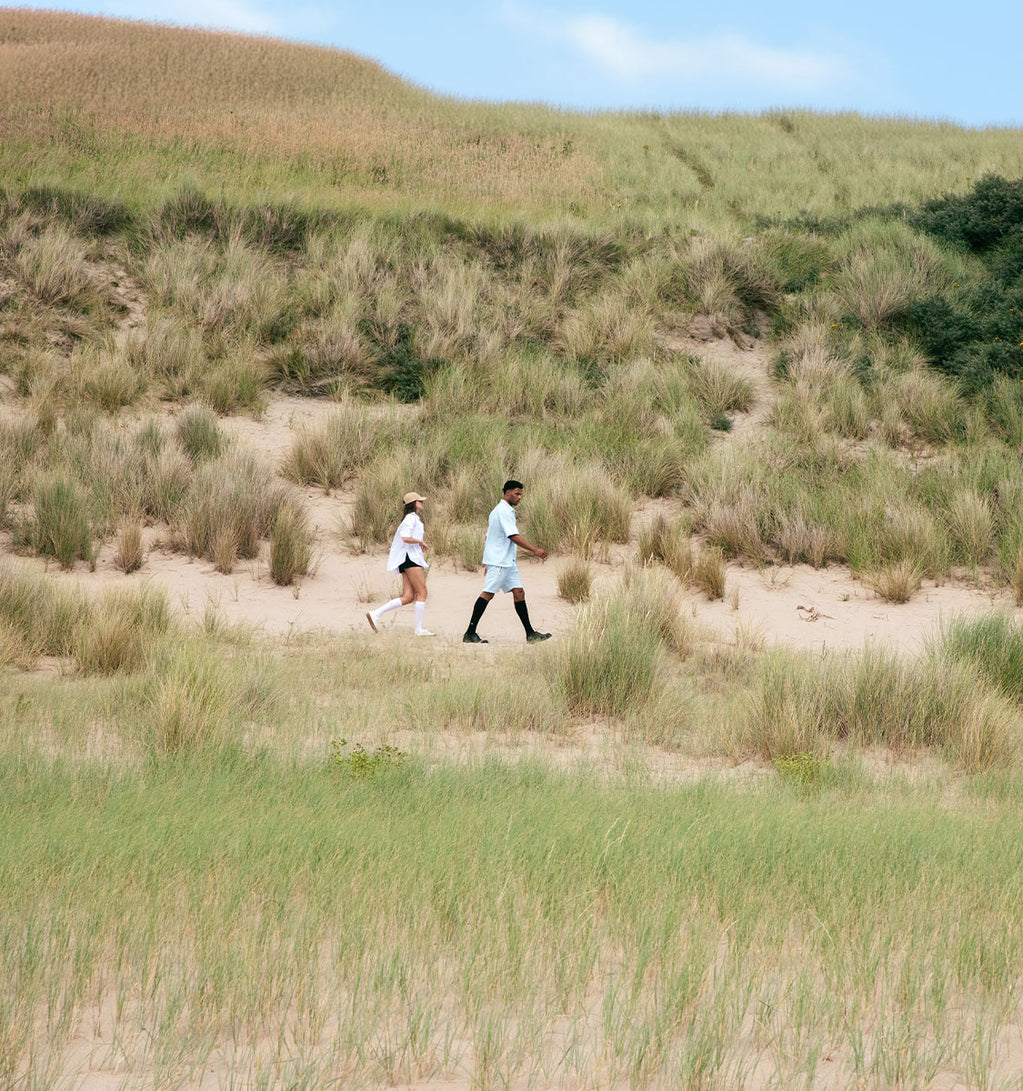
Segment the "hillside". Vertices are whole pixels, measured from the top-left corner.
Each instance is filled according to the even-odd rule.
[[[535,1088],[1014,1087],[1023,1065],[1021,839],[1023,743],[1023,147],[1018,130],[973,131],[916,120],[823,115],[575,114],[536,105],[489,105],[435,97],[348,53],[245,37],[4,8],[0,17],[0,1078],[3,1088]],[[530,619],[553,639],[527,643],[524,618],[500,595],[479,623],[485,646],[461,640],[480,590],[482,530],[508,476],[525,481],[519,529],[550,556],[520,560]],[[411,603],[370,628],[365,615],[403,589],[383,565],[408,490],[424,492],[429,568],[425,639],[414,636]]]
[[[756,217],[785,219],[803,211],[819,216],[898,201],[915,202],[945,192],[960,192],[988,172],[1016,178],[1023,170],[1018,133],[1011,130],[976,131],[916,120],[776,111],[762,116],[604,113],[580,115],[543,107],[462,102],[427,94],[352,54],[274,41],[70,15],[0,8],[0,167],[7,185],[58,183],[146,205],[192,180],[207,192],[243,202],[296,200],[306,207],[426,208],[475,217],[528,215],[554,221],[569,217],[600,226],[747,230]]]

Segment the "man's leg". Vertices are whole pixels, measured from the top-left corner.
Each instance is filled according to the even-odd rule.
[[[491,592],[483,591],[477,599],[474,605],[471,618],[467,629],[463,637],[463,642],[470,643],[484,643],[488,642],[478,636],[476,629],[481,617],[494,596]]]
[[[541,633],[534,629],[530,621],[526,602],[524,589],[520,587],[513,589],[514,608],[524,628],[528,642],[536,642],[550,639],[551,633]]]

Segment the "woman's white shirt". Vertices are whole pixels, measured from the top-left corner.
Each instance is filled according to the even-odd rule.
[[[428,567],[420,544],[425,538],[425,527],[420,517],[414,512],[410,512],[400,523],[392,540],[386,569],[394,574],[407,557],[412,562],[424,568]],[[406,542],[404,538],[416,538],[415,544]]]

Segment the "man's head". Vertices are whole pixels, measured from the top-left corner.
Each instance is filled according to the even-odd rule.
[[[509,479],[504,483],[503,490],[503,497],[506,502],[513,507],[517,505],[522,498],[524,487],[521,482],[513,479]]]

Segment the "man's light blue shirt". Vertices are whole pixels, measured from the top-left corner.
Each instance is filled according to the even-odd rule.
[[[511,541],[511,535],[518,535],[515,509],[502,498],[490,514],[482,561],[484,565],[507,567],[516,564],[517,544]]]

